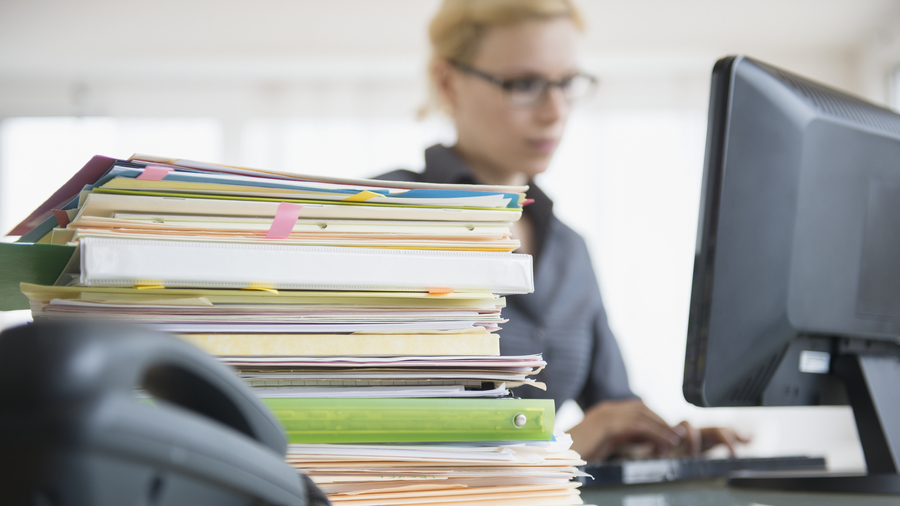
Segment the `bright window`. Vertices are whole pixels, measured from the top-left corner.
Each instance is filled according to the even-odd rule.
[[[424,165],[423,151],[437,142],[452,144],[456,134],[449,123],[437,119],[418,121],[410,117],[338,117],[334,118],[299,118],[284,120],[252,120],[245,123],[242,134],[241,165],[308,174],[319,174],[340,177],[371,177],[390,170],[401,168],[419,171]]]
[[[0,234],[4,234],[26,217],[89,160],[93,156],[98,154],[125,159],[135,153],[143,153],[203,160],[219,160],[222,149],[222,134],[219,121],[211,119],[155,118],[57,117],[37,118],[6,118],[0,125]]]

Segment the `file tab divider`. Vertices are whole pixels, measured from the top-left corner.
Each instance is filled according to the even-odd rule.
[[[55,209],[51,211],[53,215],[56,219],[59,227],[64,229],[70,221],[68,213],[64,210]]]

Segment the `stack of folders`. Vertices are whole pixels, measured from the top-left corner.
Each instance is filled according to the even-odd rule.
[[[533,291],[531,256],[511,253],[519,244],[511,235],[511,224],[520,217],[526,187],[498,187],[355,180],[307,176],[137,155],[126,161],[97,156],[16,230],[29,242],[48,242],[73,248],[71,258],[53,286],[22,283],[21,290],[29,298],[35,319],[90,319],[121,320],[176,334],[233,366],[283,423],[289,440],[288,461],[319,484],[333,502],[355,506],[399,504],[532,505],[581,504],[575,468],[583,463],[564,435],[553,437],[553,401],[516,399],[510,388],[545,388],[531,377],[545,366],[540,356],[500,356],[499,345],[504,295]]]

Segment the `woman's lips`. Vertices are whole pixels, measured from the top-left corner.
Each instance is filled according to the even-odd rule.
[[[527,145],[532,149],[543,154],[551,154],[555,149],[559,141],[555,139],[534,139],[527,141]]]

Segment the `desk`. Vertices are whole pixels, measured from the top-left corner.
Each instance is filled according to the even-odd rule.
[[[757,505],[778,506],[895,506],[900,503],[900,498],[895,496],[784,492],[733,488],[727,486],[723,478],[719,480],[696,480],[654,484],[607,487],[582,487],[582,497],[585,503],[601,506],[745,506]]]

